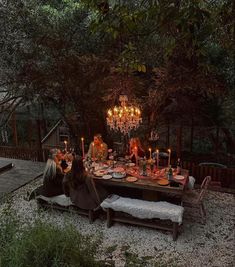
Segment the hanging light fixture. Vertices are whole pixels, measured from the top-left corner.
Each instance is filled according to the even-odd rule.
[[[111,130],[118,131],[126,135],[133,129],[137,129],[142,121],[140,109],[138,107],[132,106],[127,106],[128,98],[126,95],[120,95],[119,100],[121,103],[121,105],[108,110],[107,115],[107,123]]]

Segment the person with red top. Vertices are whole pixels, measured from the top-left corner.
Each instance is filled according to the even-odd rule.
[[[129,152],[130,156],[128,157],[132,160],[131,161],[135,163],[138,158],[143,158],[145,155],[144,149],[143,149],[139,138],[137,137],[133,138],[131,138],[129,142]]]

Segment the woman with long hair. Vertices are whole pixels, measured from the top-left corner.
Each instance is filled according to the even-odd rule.
[[[89,149],[87,154],[87,158],[88,157],[95,161],[103,161],[107,159],[108,152],[108,148],[106,143],[103,140],[101,134],[96,134],[95,133],[93,142],[90,144]]]
[[[144,149],[143,149],[139,138],[137,137],[133,138],[131,138],[129,142],[129,148],[130,160],[131,158],[132,162],[136,162],[136,158],[138,159],[139,157],[142,158],[146,155],[145,154]]]
[[[62,152],[58,149],[52,149],[51,151],[44,170],[43,177],[42,195],[49,197],[55,196],[63,194],[63,190],[62,183],[64,175],[64,174],[59,162],[62,157]]]
[[[108,196],[107,192],[101,187],[97,187],[91,177],[88,176],[83,165],[83,161],[81,157],[76,157],[72,163],[71,172],[65,175],[63,182],[64,194],[70,197],[71,201],[77,206],[82,209],[94,209],[98,207],[101,202]]]

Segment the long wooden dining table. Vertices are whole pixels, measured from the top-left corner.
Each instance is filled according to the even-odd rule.
[[[145,195],[150,193],[149,192],[155,193],[156,195],[156,192],[162,193],[166,193],[174,195],[177,195],[181,199],[183,195],[187,186],[189,174],[189,171],[185,169],[181,169],[181,175],[185,177],[184,178],[183,180],[178,180],[177,181],[176,176],[177,175],[173,176],[173,182],[169,183],[169,185],[159,185],[158,181],[163,179],[167,180],[166,177],[158,176],[157,174],[146,176],[141,176],[137,171],[137,173],[128,168],[128,170],[126,170],[127,175],[126,177],[115,179],[117,178],[105,179],[102,177],[91,174],[92,177],[95,183],[105,185],[103,186],[120,187],[129,188],[142,190],[145,194]],[[138,179],[134,182],[129,182],[127,178],[127,177],[131,177],[129,176],[135,177]]]

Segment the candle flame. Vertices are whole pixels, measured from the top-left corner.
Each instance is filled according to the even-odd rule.
[[[85,138],[81,137],[81,141],[84,141],[84,139]]]

